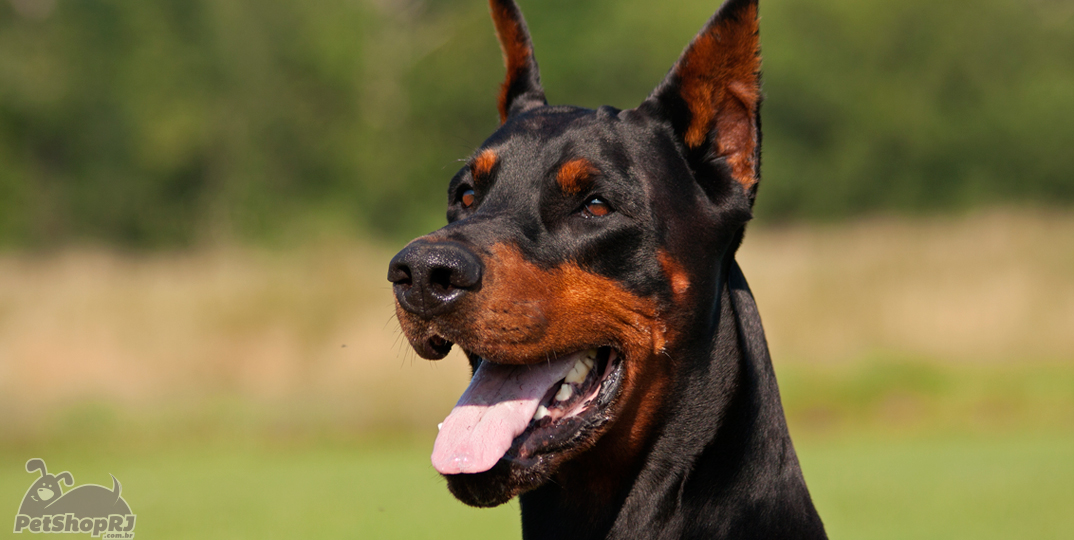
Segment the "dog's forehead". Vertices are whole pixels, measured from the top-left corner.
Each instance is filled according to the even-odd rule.
[[[531,167],[537,163],[545,164],[557,161],[569,156],[597,158],[609,148],[621,144],[623,126],[616,110],[606,106],[595,110],[572,107],[543,107],[509,121],[498,130],[482,145],[482,149],[491,149],[506,165],[511,162],[523,163]]]
[[[665,162],[669,157],[653,153],[654,148],[670,148],[673,156],[677,156],[674,145],[661,130],[659,126],[640,115],[606,106],[597,109],[557,106],[543,107],[511,119],[486,140],[474,155],[474,163],[481,159],[490,170],[495,165],[497,183],[513,184],[515,188],[534,188],[552,179],[565,164],[579,158],[594,171],[607,178],[643,180],[646,171],[654,166],[665,175],[670,168]]]
[[[544,106],[510,119],[496,132],[491,139],[500,137],[533,136],[548,138],[567,136],[603,125],[611,125],[618,121],[617,110],[609,107],[592,109],[570,106]]]

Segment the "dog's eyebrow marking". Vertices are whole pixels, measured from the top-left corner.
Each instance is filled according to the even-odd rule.
[[[564,193],[574,195],[580,193],[591,185],[593,178],[601,172],[593,164],[584,158],[575,158],[561,165],[557,173],[557,182]]]
[[[498,155],[491,149],[485,149],[476,156],[470,164],[471,172],[474,178],[475,183],[482,183],[486,182],[497,164],[499,160]]]

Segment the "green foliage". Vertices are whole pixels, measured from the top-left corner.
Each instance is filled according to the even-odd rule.
[[[442,224],[445,184],[463,159],[496,127],[495,96],[503,70],[484,0],[265,0],[43,1],[13,0],[0,4],[0,244],[33,246],[96,239],[131,246],[181,245],[224,238],[267,240],[321,229],[409,237]],[[878,210],[931,211],[1007,202],[1074,203],[1074,121],[1074,13],[1065,2],[990,0],[968,3],[773,0],[762,5],[766,81],[764,182],[757,212],[764,219],[830,219]],[[551,102],[634,107],[655,85],[718,2],[524,1]]]
[[[766,174],[763,215],[774,217],[843,215],[884,208],[902,210],[954,209],[984,203],[1023,201],[1074,202],[1074,155],[1064,150],[1074,139],[1074,38],[1074,11],[1061,2],[1022,2],[991,0],[969,3],[897,2],[830,0],[821,8],[799,0],[772,7],[764,27],[768,100],[766,104]]]
[[[0,9],[0,152],[5,161],[0,194],[1,234],[7,241],[45,243],[75,238],[103,239],[134,245],[187,243],[218,232],[258,236],[297,216],[323,207],[337,197],[357,199],[363,152],[370,134],[363,130],[358,89],[363,78],[362,37],[369,22],[364,5],[329,0],[233,2],[188,1],[118,2],[92,0],[60,3],[44,21],[20,15],[5,3]]]

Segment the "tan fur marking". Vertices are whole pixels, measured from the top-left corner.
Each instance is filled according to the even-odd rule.
[[[686,271],[680,263],[673,258],[666,251],[662,250],[658,254],[658,259],[666,276],[671,285],[672,291],[677,301],[686,293],[690,286],[690,281]]]
[[[550,268],[542,268],[526,260],[515,245],[497,244],[488,248],[484,257],[485,272],[480,293],[469,296],[455,312],[430,322],[397,307],[397,314],[404,332],[414,344],[434,335],[440,335],[479,355],[507,364],[522,364],[540,362],[549,354],[566,354],[597,345],[611,345],[633,361],[641,361],[661,352],[665,345],[665,322],[661,320],[656,299],[635,295],[610,278],[594,274],[573,263],[566,263]]]
[[[479,332],[482,341],[496,351],[490,351],[498,361],[506,363],[524,363],[542,359],[549,353],[567,353],[596,344],[613,344],[631,358],[646,358],[653,349],[653,328],[658,325],[656,305],[652,299],[637,296],[625,290],[614,280],[593,274],[571,262],[545,270],[524,259],[516,247],[499,243],[490,249],[492,256],[486,263],[487,276],[483,284],[482,296],[487,300],[473,314],[472,328]]]
[[[592,178],[599,173],[598,169],[592,165],[589,161],[583,158],[577,158],[569,161],[562,165],[557,174],[557,181],[562,191],[565,193],[573,195],[581,192],[588,188]]]
[[[755,4],[750,6],[710,29],[698,37],[684,56],[676,71],[680,79],[680,91],[692,114],[691,123],[684,137],[688,147],[697,148],[704,143],[709,132],[715,127],[717,136],[715,143],[718,155],[725,157],[734,177],[744,188],[749,189],[756,183],[756,161],[757,133],[755,121],[759,99],[759,77],[760,65],[757,12]]]
[[[499,158],[493,150],[489,149],[485,149],[475,158],[471,164],[471,172],[476,183],[483,183],[488,177],[497,163]]]

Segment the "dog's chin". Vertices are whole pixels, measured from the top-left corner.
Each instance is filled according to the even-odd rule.
[[[542,401],[541,408],[545,410],[532,420],[524,432],[514,438],[510,447],[490,470],[472,474],[444,474],[451,493],[463,503],[477,507],[491,507],[500,505],[523,493],[537,488],[549,481],[560,466],[593,446],[608,429],[615,416],[615,411],[623,385],[624,362],[614,350],[603,347],[598,349],[596,364],[592,374],[578,390],[583,397],[565,402],[557,408],[555,392],[550,392]]]
[[[485,472],[474,474],[465,474],[445,475],[449,491],[459,500],[465,504],[475,507],[495,507],[507,502],[516,496],[541,486],[549,479],[552,471],[541,465],[526,467],[501,459],[493,468]]]

